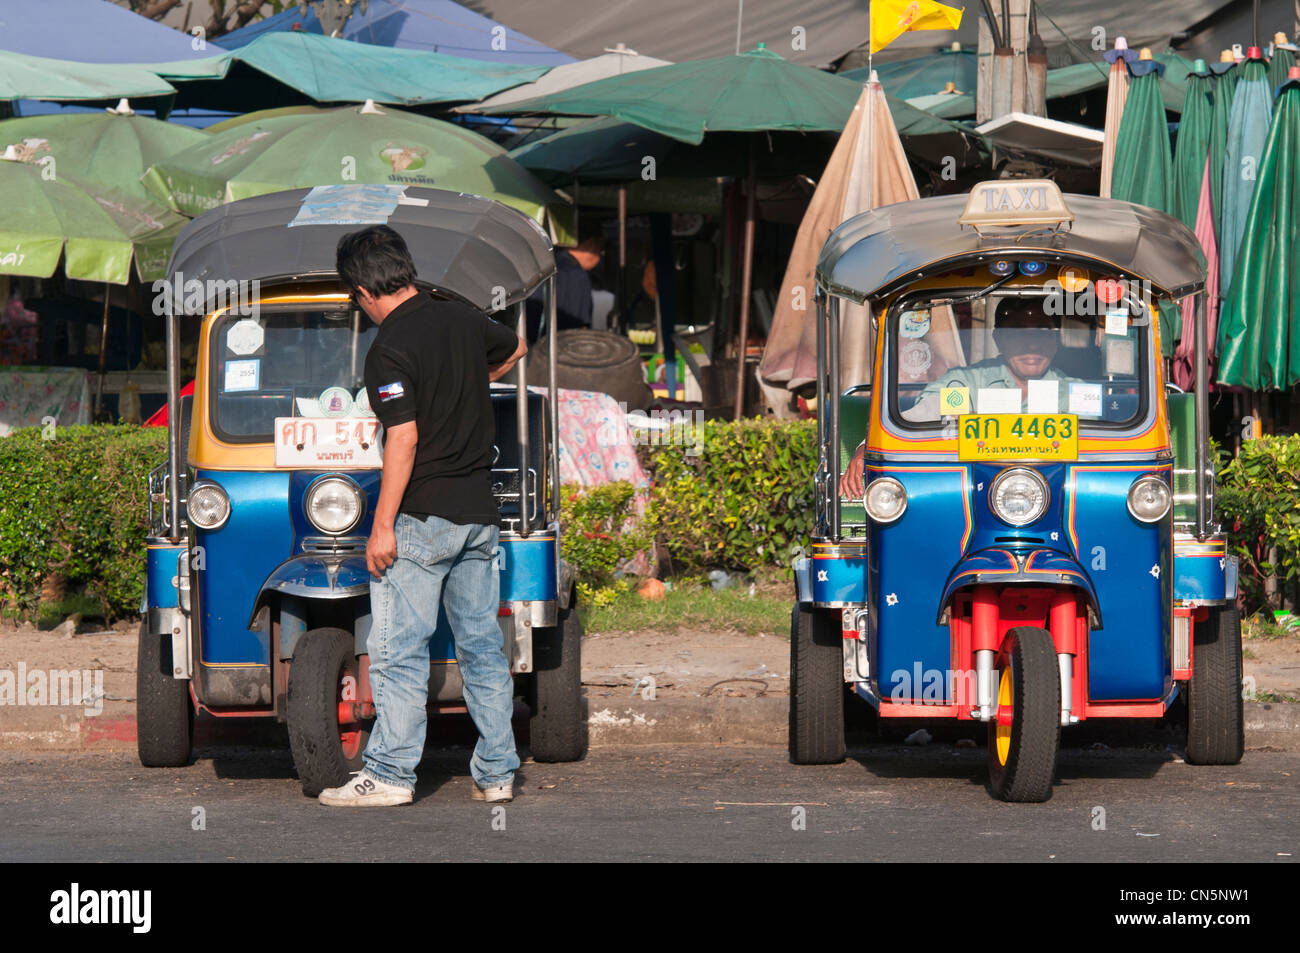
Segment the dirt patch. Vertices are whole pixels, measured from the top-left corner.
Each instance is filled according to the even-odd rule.
[[[673,633],[647,632],[588,635],[583,644],[584,681],[590,697],[615,700],[631,696],[635,683],[649,675],[654,679],[656,697],[662,698],[759,696],[788,695],[789,639],[771,634],[748,635],[725,631],[692,630]]]
[[[1255,679],[1255,692],[1260,693],[1271,693],[1300,699],[1300,635],[1289,635],[1281,638],[1248,638],[1243,641],[1243,665],[1245,674]]]

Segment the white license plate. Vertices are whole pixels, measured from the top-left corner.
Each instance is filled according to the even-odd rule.
[[[350,468],[380,468],[382,463],[379,440],[379,422],[374,418],[336,418],[280,417],[275,419],[275,467]]]

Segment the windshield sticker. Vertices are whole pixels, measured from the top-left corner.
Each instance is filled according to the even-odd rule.
[[[1108,310],[1105,316],[1105,335],[1127,337],[1128,329],[1128,312],[1125,308]]]
[[[255,353],[262,348],[264,340],[264,330],[262,326],[255,318],[245,318],[235,323],[228,331],[226,341],[228,350],[237,355],[244,356]]]
[[[1115,339],[1106,341],[1105,358],[1105,374],[1110,375],[1133,375],[1135,371],[1135,344],[1132,340],[1124,339]]]
[[[406,186],[371,184],[367,185],[339,185],[319,186],[312,188],[304,198],[295,218],[288,223],[289,227],[304,225],[357,225],[386,224],[402,198]]]
[[[1060,410],[1059,403],[1059,380],[1032,379],[1028,381],[1027,412],[1031,414],[1055,414]]]
[[[983,414],[1018,414],[1021,410],[1021,393],[1019,388],[979,388],[978,393],[978,413]]]
[[[353,401],[350,391],[340,386],[334,386],[324,389],[318,399],[319,412],[324,416],[330,418],[345,417],[351,411]]]
[[[375,416],[371,407],[367,389],[363,386],[357,390],[353,402],[352,415],[360,417],[371,417]]]
[[[232,392],[255,391],[259,389],[260,367],[260,359],[233,360],[225,363],[224,392]]]
[[[1069,392],[1068,411],[1076,416],[1097,418],[1102,416],[1102,386],[1098,383],[1084,383],[1074,382],[1069,384]]]
[[[956,387],[941,387],[939,400],[942,416],[966,414],[970,412],[970,405],[969,388],[961,385]]]
[[[899,335],[904,338],[922,338],[930,330],[931,316],[929,310],[905,311],[901,316],[899,326]]]
[[[930,347],[925,342],[917,340],[906,340],[901,343],[899,352],[900,372],[904,380],[922,380],[932,364],[933,358]]]

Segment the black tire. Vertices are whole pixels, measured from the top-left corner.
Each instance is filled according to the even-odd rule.
[[[988,723],[988,758],[991,791],[1002,800],[1012,802],[1043,802],[1051,797],[1060,739],[1060,675],[1054,643],[1046,630],[1034,627],[1015,627],[1007,633],[997,657],[999,715],[1004,712],[1003,704],[1009,692],[1011,712],[1010,724],[1000,724],[1001,719]]]
[[[1187,731],[1186,762],[1202,765],[1230,765],[1239,763],[1244,753],[1244,725],[1242,687],[1243,672],[1240,616],[1236,606],[1209,609],[1209,617],[1204,623],[1196,624],[1193,631],[1193,673],[1187,687]]]
[[[581,646],[583,631],[575,602],[576,596],[571,596],[568,608],[559,608],[556,627],[535,628],[533,638],[534,669],[528,701],[532,712],[529,725],[530,747],[534,761],[547,763],[580,761],[584,758],[588,747],[588,725],[582,691],[581,664]]]
[[[297,642],[289,670],[286,710],[288,732],[293,760],[305,796],[315,797],[324,789],[344,784],[352,773],[361,769],[363,753],[370,734],[370,723],[359,725],[350,735],[349,751],[345,751],[339,719],[340,689],[345,676],[358,677],[358,664],[353,633],[337,628],[321,628],[307,631]]]
[[[142,622],[140,630],[137,660],[137,741],[139,761],[145,767],[176,767],[188,764],[193,749],[194,711],[190,696],[190,681],[173,677],[171,634],[150,634]]]
[[[792,611],[789,722],[789,759],[796,764],[829,764],[843,761],[846,753],[843,666],[842,630],[835,611],[796,605]]]

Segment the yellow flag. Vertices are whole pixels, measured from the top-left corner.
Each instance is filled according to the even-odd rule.
[[[959,28],[964,8],[959,9],[928,0],[870,0],[871,18],[870,39],[871,53],[877,52],[890,44],[905,32],[915,30],[950,30]]]

